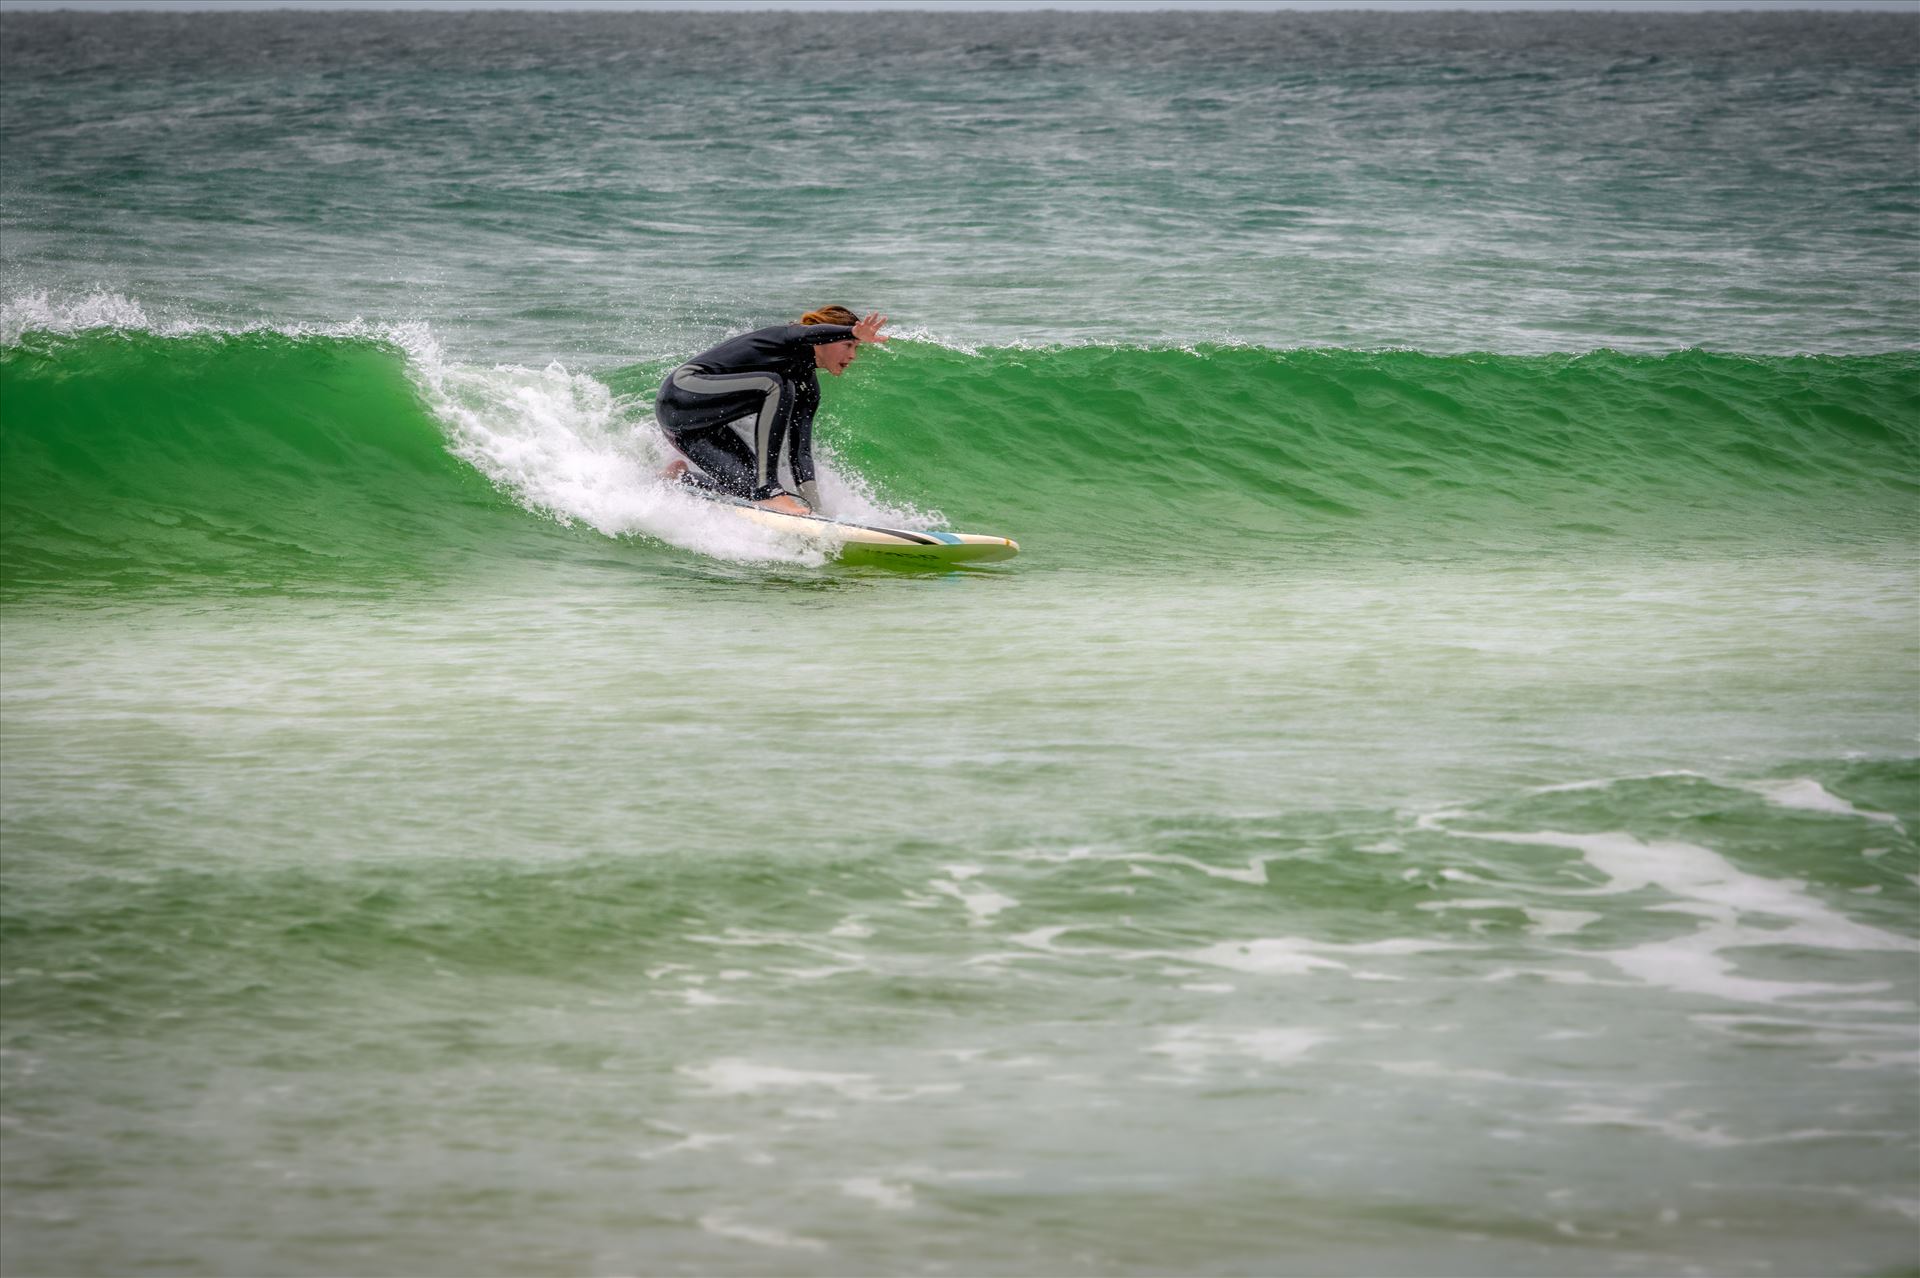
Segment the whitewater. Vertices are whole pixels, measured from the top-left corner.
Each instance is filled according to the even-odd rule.
[[[1902,1274],[1920,1264],[1920,524],[1920,19],[1910,14],[79,13],[4,13],[0,11],[0,1273],[39,1274]],[[902,333],[824,388],[817,438],[828,510],[852,519],[1014,536],[1020,558],[959,573],[843,565],[727,518],[668,484],[651,402],[665,371],[722,337],[830,303],[886,310]]]

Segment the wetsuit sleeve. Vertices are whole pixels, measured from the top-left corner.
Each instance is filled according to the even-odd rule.
[[[809,507],[817,510],[819,502],[812,451],[812,423],[819,401],[818,383],[809,377],[799,385],[790,426],[791,436],[789,459],[796,490]]]
[[[684,367],[711,373],[722,373],[779,368],[796,361],[810,362],[812,348],[821,344],[854,339],[853,328],[840,325],[796,325],[758,329],[728,340],[687,360]]]
[[[856,339],[852,326],[826,324],[806,325],[789,325],[784,331],[783,337],[787,341],[810,347],[825,344]]]

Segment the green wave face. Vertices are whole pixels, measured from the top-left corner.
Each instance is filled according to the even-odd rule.
[[[1678,546],[1752,542],[1879,542],[1911,536],[1920,425],[1920,356],[1761,358],[1689,352],[1660,357],[1611,354],[1532,357],[1238,348],[993,350],[977,355],[905,344],[891,359],[873,358],[827,394],[842,455],[882,487],[936,503],[953,519],[1026,539],[1024,545],[1116,543],[1143,554],[1198,548],[1208,554],[1253,556],[1276,537],[1359,550],[1511,549],[1621,538]]]
[[[261,585],[313,577],[374,581],[443,561],[480,538],[512,530],[510,508],[477,473],[448,453],[442,433],[407,377],[404,355],[384,343],[261,333],[173,338],[118,332],[30,339],[0,351],[0,570],[12,587],[76,579],[138,582],[217,580]]]
[[[1920,440],[1920,354],[1766,359],[1692,352],[1664,356],[1435,356],[1406,352],[1088,347],[962,351],[902,341],[826,385],[821,437],[834,465],[879,500],[939,509],[950,526],[1020,539],[1030,564],[1254,562],[1276,554],[1450,556],[1637,544],[1663,551],[1884,544],[1911,538]],[[540,548],[572,554],[591,527],[670,556],[674,528],[645,522],[610,525],[601,511],[566,507],[571,486],[537,470],[587,465],[528,439],[513,474],[485,473],[453,453],[458,427],[436,416],[400,348],[379,341],[260,333],[164,337],[139,331],[30,336],[0,353],[0,568],[10,589],[62,582],[372,583]],[[595,425],[596,502],[651,473],[651,396],[664,367],[653,363],[608,374],[617,415]],[[469,403],[500,449],[542,414]]]

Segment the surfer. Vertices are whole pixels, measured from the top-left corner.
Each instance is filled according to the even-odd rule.
[[[855,360],[860,343],[888,341],[880,331],[888,318],[873,312],[863,318],[837,304],[806,313],[797,324],[764,328],[735,337],[693,357],[668,374],[656,397],[656,418],[672,444],[705,474],[695,474],[678,458],[665,475],[791,514],[812,514],[820,505],[811,449],[812,420],[819,401],[818,368],[840,377]],[[780,486],[779,465],[783,454],[787,458],[797,493]],[[730,422],[752,416],[751,445],[732,429]]]

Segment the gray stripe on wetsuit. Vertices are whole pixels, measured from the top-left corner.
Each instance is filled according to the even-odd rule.
[[[789,383],[777,374],[756,372],[721,374],[704,373],[682,366],[671,375],[676,387],[695,394],[710,395],[736,394],[745,391],[758,390],[766,397],[756,418],[754,431],[755,477],[757,486],[777,485],[779,457],[776,446],[783,441],[774,434],[783,406],[781,392]]]

